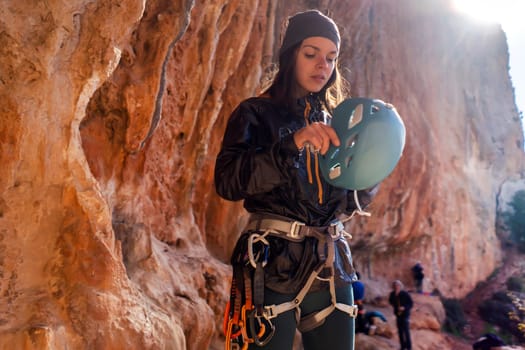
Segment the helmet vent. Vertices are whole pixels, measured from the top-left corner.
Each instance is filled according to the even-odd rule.
[[[349,157],[345,158],[345,164],[348,169],[349,167],[353,157],[351,156],[347,156]]]
[[[370,114],[372,115],[380,111],[380,107],[376,105],[372,104],[371,107]]]
[[[353,135],[347,139],[346,146],[347,149],[355,146],[358,140],[358,134],[355,134]]]
[[[341,175],[341,168],[339,163],[336,164],[330,168],[329,173],[329,179],[333,180]]]
[[[348,129],[350,129],[362,121],[363,115],[363,104],[358,104],[354,110],[353,110],[348,122]]]

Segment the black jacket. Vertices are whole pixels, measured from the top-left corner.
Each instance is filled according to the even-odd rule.
[[[325,182],[316,166],[314,153],[308,154],[306,149],[301,151],[297,149],[293,139],[293,133],[306,125],[307,122],[324,121],[328,115],[320,110],[320,104],[310,97],[307,104],[312,108],[306,108],[307,99],[299,100],[295,114],[276,104],[269,98],[260,97],[249,99],[241,103],[231,116],[228,123],[220,152],[217,157],[215,171],[215,183],[218,194],[227,200],[244,200],[244,206],[249,213],[278,215],[302,222],[310,226],[326,226],[336,219],[339,213],[350,213],[356,208],[352,191],[334,187]],[[319,248],[315,239],[309,237],[302,242],[293,242],[274,237],[269,237],[270,246],[267,264],[264,270],[264,286],[281,293],[297,293],[304,284],[315,266],[320,262]],[[335,257],[334,268],[336,285],[348,284],[356,279],[349,247],[345,239],[340,237],[335,243]],[[246,255],[247,234],[242,234],[238,241],[232,257],[232,265],[239,264]],[[362,207],[366,206],[376,191],[359,191],[359,200]],[[323,282],[316,281],[311,291],[326,288]]]
[[[307,157],[307,150],[298,150],[293,139],[293,133],[306,125],[304,113],[307,99],[299,100],[295,114],[276,104],[269,98],[255,97],[242,102],[232,114],[228,123],[220,152],[217,157],[215,171],[215,182],[217,193],[222,197],[229,200],[244,200],[244,206],[249,213],[271,213],[297,220],[312,226],[325,226],[334,220],[339,213],[350,213],[356,208],[352,191],[334,187],[325,182],[315,164],[314,153],[310,154],[310,174],[314,174],[311,183],[308,178]],[[309,122],[324,121],[329,116],[321,110],[319,102],[310,97],[307,102],[312,106],[307,117]],[[365,208],[376,191],[358,191],[360,205]],[[316,170],[320,179],[315,178]]]
[[[408,292],[401,290],[397,296],[393,290],[389,296],[389,303],[393,306],[394,312],[397,318],[409,318],[411,309],[413,306],[413,302]],[[402,312],[400,309],[403,305],[404,309]]]

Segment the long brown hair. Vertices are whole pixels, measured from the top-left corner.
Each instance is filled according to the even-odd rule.
[[[297,86],[295,74],[296,60],[297,52],[301,42],[282,53],[279,58],[279,63],[277,71],[270,72],[270,77],[267,84],[270,87],[263,87],[263,95],[268,95],[278,103],[283,105],[290,109],[294,108],[296,102],[293,93]],[[323,88],[316,94],[324,107],[328,112],[332,113],[333,109],[349,95],[349,83],[341,76],[337,62],[331,76]]]

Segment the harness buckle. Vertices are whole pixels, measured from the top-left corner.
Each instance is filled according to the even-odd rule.
[[[301,222],[297,221],[293,221],[291,224],[290,230],[288,234],[287,235],[292,238],[296,238],[294,239],[300,238],[300,231],[302,226],[305,226],[305,224]]]
[[[342,221],[338,220],[332,223],[331,223],[329,228],[328,231],[331,237],[334,241],[342,237],[348,239],[352,239],[352,235],[349,233],[345,231],[345,227]]]
[[[274,312],[274,310],[275,304],[273,305],[268,305],[264,306],[264,311],[257,313],[257,317],[263,317],[268,320],[270,320],[278,316],[278,313]]]
[[[359,311],[358,305],[355,305],[355,304],[351,306],[353,310],[351,314],[349,315],[354,319],[358,317]]]
[[[339,220],[336,221],[331,223],[328,231],[329,231],[331,238],[335,240],[341,236],[341,232],[344,231],[344,227],[343,223]]]

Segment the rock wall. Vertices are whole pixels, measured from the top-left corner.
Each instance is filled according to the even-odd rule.
[[[341,64],[356,96],[378,97],[395,104],[407,125],[407,146],[398,168],[383,184],[369,219],[357,219],[349,223],[358,267],[366,278],[385,285],[393,278],[408,279],[408,269],[415,259],[423,261],[431,285],[449,296],[463,296],[479,281],[485,279],[499,263],[502,253],[495,232],[496,200],[501,183],[523,178],[523,136],[508,74],[508,56],[504,35],[498,26],[479,26],[451,13],[444,1],[401,0],[301,1],[290,4],[274,0],[186,1],[151,0],[55,1],[32,3],[8,0],[0,3],[0,248],[0,348],[53,349],[219,349],[222,310],[228,294],[228,257],[246,217],[241,203],[231,203],[218,198],[213,189],[213,167],[228,115],[239,101],[258,92],[258,86],[274,56],[284,18],[297,10],[315,7],[330,13],[341,26],[343,41]]]
[[[407,145],[398,168],[386,181],[372,209],[373,217],[353,224],[354,248],[358,263],[370,278],[399,278],[410,282],[409,268],[420,259],[426,268],[427,284],[430,289],[437,288],[450,297],[464,296],[478,281],[486,278],[501,261],[501,249],[496,234],[497,197],[501,184],[509,179],[523,177],[523,136],[508,74],[508,56],[505,38],[499,26],[477,24],[452,13],[437,1],[425,3],[407,0],[402,7],[380,1],[381,6],[368,4],[356,9],[347,24],[366,16],[369,20],[352,33],[349,54],[344,56],[346,63],[355,64],[351,78],[355,94],[378,96],[395,104],[407,125]],[[389,266],[398,266],[394,272]]]

